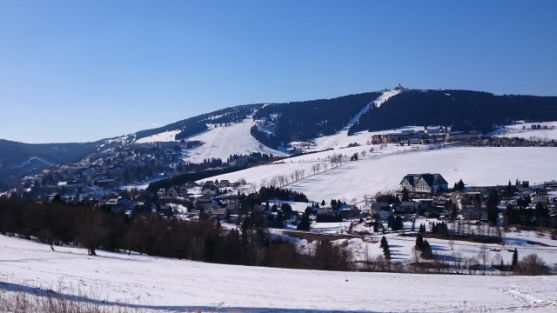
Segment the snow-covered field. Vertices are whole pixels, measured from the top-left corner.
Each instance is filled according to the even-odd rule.
[[[557,140],[557,122],[542,122],[538,123],[527,123],[512,125],[507,125],[495,132],[496,137],[519,138],[530,140],[539,141],[544,141]],[[542,129],[532,129],[532,125],[540,125]]]
[[[378,192],[382,192],[397,189],[401,180],[406,174],[439,173],[449,182],[449,188],[461,179],[469,186],[505,184],[509,181],[526,180],[532,184],[557,179],[557,166],[553,165],[557,157],[557,149],[551,148],[518,147],[508,148],[481,147],[477,148],[448,148],[413,152],[410,147],[389,146],[389,149],[379,150],[376,145],[377,152],[367,154],[365,158],[355,162],[346,162],[342,166],[332,169],[329,163],[327,171],[322,170],[328,155],[339,153],[350,155],[355,152],[369,149],[370,145],[346,149],[326,151],[287,159],[282,163],[260,166],[237,172],[221,175],[210,179],[227,179],[234,182],[243,177],[247,182],[260,186],[278,175],[288,175],[297,170],[305,170],[304,180],[288,184],[288,188],[305,193],[311,201],[328,202],[332,199],[345,199],[349,202],[353,199],[362,200],[364,195],[374,195]],[[321,163],[321,172],[313,176],[312,166]]]
[[[330,272],[221,265],[99,251],[99,257],[89,257],[84,249],[56,247],[52,252],[49,246],[28,241],[0,236],[0,287],[15,289],[23,287],[39,287],[43,289],[56,289],[60,283],[69,290],[94,290],[107,304],[124,302],[146,306],[155,311],[190,312],[199,307],[202,311],[227,312],[400,312],[555,312],[557,308],[557,276],[533,277],[505,276],[429,275],[347,272]]]

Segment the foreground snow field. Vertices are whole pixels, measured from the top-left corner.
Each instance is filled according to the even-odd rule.
[[[446,148],[438,150],[423,150],[411,153],[411,147],[401,147],[391,146],[383,151],[376,148],[376,152],[368,153],[365,158],[355,162],[347,162],[337,168],[323,171],[323,165],[319,174],[313,175],[312,166],[317,163],[326,164],[328,155],[338,153],[350,155],[367,149],[371,146],[344,149],[328,151],[286,159],[283,163],[260,166],[215,177],[209,179],[227,179],[234,182],[243,177],[249,183],[260,184],[278,175],[288,175],[296,170],[305,170],[306,178],[290,184],[288,188],[305,193],[310,200],[320,202],[324,199],[327,203],[331,199],[345,199],[349,201],[354,198],[361,201],[364,195],[374,195],[379,192],[397,189],[402,178],[408,174],[431,173],[440,173],[449,183],[449,188],[461,178],[467,185],[476,186],[503,185],[516,179],[530,181],[531,184],[557,179],[557,166],[552,165],[557,158],[557,148],[518,147],[506,148],[481,147],[477,148]]]
[[[441,312],[555,312],[557,308],[557,277],[478,276],[392,274],[348,272],[328,272],[220,265],[99,251],[99,257],[88,257],[85,249],[56,247],[52,252],[49,246],[25,240],[0,236],[0,287],[11,289],[27,287],[37,287],[47,290],[56,288],[60,281],[67,289],[79,287],[83,290],[93,290],[109,303],[123,302],[147,306],[154,310],[188,312],[198,308],[223,312]]]

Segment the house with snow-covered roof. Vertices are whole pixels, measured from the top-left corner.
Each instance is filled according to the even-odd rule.
[[[432,193],[438,191],[448,190],[448,182],[439,174],[435,174],[426,173],[422,174],[409,174],[404,177],[400,183],[401,190],[406,188],[409,192],[420,193]]]

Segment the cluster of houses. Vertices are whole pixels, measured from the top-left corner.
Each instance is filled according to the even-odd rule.
[[[476,139],[482,138],[482,134],[475,131],[450,131],[446,128],[442,126],[437,127],[428,127],[423,130],[409,129],[404,129],[399,132],[396,132],[384,134],[376,134],[371,137],[371,144],[386,144],[390,143],[401,144],[424,144],[448,142]]]
[[[551,181],[532,186],[526,180],[511,186],[512,195],[509,195],[509,185],[489,186],[470,186],[458,191],[452,190],[445,179],[439,174],[423,173],[425,174],[410,174],[405,176],[400,183],[400,189],[396,196],[402,198],[406,191],[411,200],[392,203],[384,202],[375,202],[371,204],[371,212],[376,212],[378,217],[385,220],[394,215],[412,215],[417,214],[440,219],[448,218],[449,213],[446,204],[450,201],[456,205],[460,217],[469,220],[487,220],[487,212],[486,205],[491,191],[496,190],[502,200],[498,206],[498,212],[503,213],[509,204],[515,206],[519,200],[528,197],[531,201],[527,209],[535,209],[536,204],[540,202],[549,209],[551,222],[557,222],[557,181]]]
[[[267,160],[269,156],[263,155],[232,155],[227,160],[213,159],[200,164],[182,161],[182,150],[198,146],[203,143],[182,141],[180,142],[170,142],[136,143],[122,146],[91,154],[85,158],[71,165],[54,165],[33,174],[26,176],[9,190],[7,194],[16,194],[20,197],[32,201],[51,201],[57,194],[66,203],[90,202],[97,203],[105,201],[103,197],[112,193],[116,193],[124,186],[131,188],[149,181],[184,173],[201,171],[211,168],[224,168],[234,166],[242,166]]]
[[[376,201],[369,204],[368,210],[362,209],[360,205],[339,203],[335,208],[329,205],[309,205],[313,212],[311,219],[318,223],[339,222],[346,220],[367,220],[376,219],[387,220],[392,216],[398,215],[408,219],[421,215],[431,218],[445,219],[449,217],[450,211],[447,207],[447,203],[451,201],[458,204],[458,215],[468,220],[481,220],[486,219],[485,205],[489,196],[490,191],[496,189],[502,196],[506,191],[507,186],[492,186],[468,187],[455,193],[440,173],[423,173],[421,174],[409,174],[403,177],[400,183],[400,190],[396,193],[397,201]],[[242,210],[237,192],[233,192],[241,183],[223,180],[219,181],[207,181],[200,184],[190,181],[180,186],[176,186],[166,189],[162,188],[156,193],[160,203],[158,210],[162,215],[174,215],[178,214],[194,219],[204,217],[216,220],[234,222]],[[502,201],[499,207],[500,211],[504,211],[507,204],[515,203],[519,199],[527,195],[532,199],[532,203],[542,202],[551,209],[553,219],[557,218],[556,197],[551,196],[552,192],[557,192],[557,181],[552,181],[536,186],[530,186],[528,182],[522,182],[516,186],[513,197]],[[129,199],[120,197],[107,200],[104,205],[110,207],[114,211],[131,209],[133,205]],[[284,223],[298,224],[302,213],[291,210],[281,210],[279,201],[275,201],[283,215]],[[276,218],[277,210],[271,210],[269,205],[264,204],[251,207],[247,211],[261,213],[267,221],[268,215],[272,215],[271,219]],[[405,192],[408,199],[404,199]]]

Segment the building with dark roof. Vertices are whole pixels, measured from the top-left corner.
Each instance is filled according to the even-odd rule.
[[[448,190],[448,182],[439,174],[435,174],[425,173],[423,174],[409,174],[404,177],[400,183],[401,190],[405,188],[410,192],[431,193],[438,191]]]

